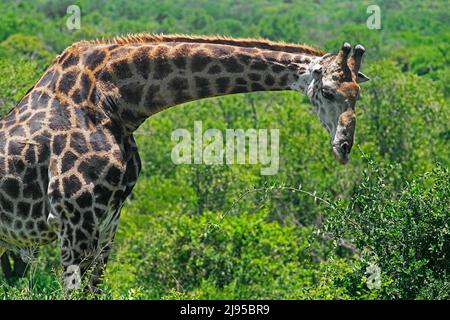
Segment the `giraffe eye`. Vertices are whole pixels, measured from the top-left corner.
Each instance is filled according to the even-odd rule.
[[[334,99],[334,95],[332,91],[331,90],[326,88],[322,88],[321,92],[324,98],[329,99],[327,100],[332,100]]]

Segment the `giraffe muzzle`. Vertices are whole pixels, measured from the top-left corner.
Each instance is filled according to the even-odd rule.
[[[339,146],[333,146],[332,150],[335,157],[341,164],[345,164],[348,163],[349,158],[348,157],[351,147],[346,141]]]
[[[341,164],[346,164],[349,159],[348,157],[351,151],[353,144],[353,138],[354,126],[347,126],[347,128],[341,127],[343,126],[339,126],[335,136],[334,140],[332,144],[332,150],[335,157]]]
[[[355,130],[356,118],[353,110],[350,109],[345,112],[339,117],[338,124],[334,137],[332,144],[332,150],[335,157],[341,164],[345,164],[348,162],[350,153],[352,148]]]

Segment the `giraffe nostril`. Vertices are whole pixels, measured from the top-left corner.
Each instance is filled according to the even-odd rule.
[[[350,147],[349,143],[345,142],[341,144],[341,149],[344,154],[348,154],[350,151]]]

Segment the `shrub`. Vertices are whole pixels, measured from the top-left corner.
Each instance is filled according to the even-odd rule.
[[[394,168],[382,169],[369,160],[364,180],[358,187],[352,200],[340,202],[339,209],[330,214],[324,230],[333,233],[337,240],[345,238],[357,247],[364,262],[354,273],[362,275],[370,262],[380,267],[383,280],[392,283],[383,291],[383,298],[408,299],[422,298],[433,299],[448,299],[450,290],[450,216],[449,212],[450,200],[450,175],[448,169],[440,166],[410,182],[405,182],[403,188],[397,193],[385,183]],[[356,287],[355,281],[350,281],[354,291]]]

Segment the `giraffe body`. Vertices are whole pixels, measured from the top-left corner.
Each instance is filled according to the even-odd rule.
[[[339,65],[343,54],[327,56],[320,51],[304,46],[278,43],[262,40],[237,40],[225,38],[199,38],[184,36],[140,36],[116,39],[111,42],[83,42],[73,45],[60,55],[18,105],[0,120],[0,256],[5,249],[17,251],[38,246],[59,239],[66,288],[79,286],[79,277],[90,267],[94,268],[92,284],[95,284],[107,259],[123,203],[135,184],[141,167],[133,133],[146,118],[166,108],[189,101],[214,96],[255,91],[296,90],[307,93],[320,116],[331,114],[322,110],[327,104],[336,104],[335,119],[321,119],[336,141],[339,130],[348,129],[354,116],[353,110],[358,88],[356,84],[360,61],[356,52],[347,70]],[[333,99],[328,101],[322,95],[321,80],[332,76],[339,81]],[[340,149],[342,141],[351,145],[354,133],[350,132],[333,145]],[[326,69],[319,76],[318,67]],[[330,87],[334,80],[327,80]],[[341,83],[345,77],[345,87]]]

